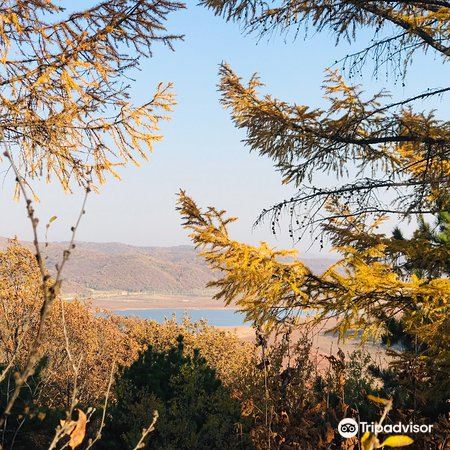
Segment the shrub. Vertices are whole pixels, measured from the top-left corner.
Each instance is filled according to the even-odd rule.
[[[182,335],[178,340],[178,345],[166,351],[155,351],[151,346],[129,367],[123,369],[116,379],[115,388],[116,404],[110,409],[110,417],[100,448],[117,449],[132,448],[139,439],[142,431],[151,422],[153,410],[158,410],[159,416],[155,432],[151,434],[145,448],[170,450],[195,449],[226,449],[251,448],[245,432],[245,425],[241,417],[239,403],[230,396],[230,392],[218,379],[214,370],[209,367],[198,351],[194,351],[193,357],[184,355],[184,345]]]

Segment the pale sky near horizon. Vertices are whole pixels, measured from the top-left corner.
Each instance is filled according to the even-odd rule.
[[[219,103],[219,95],[216,89],[218,65],[222,60],[228,62],[237,73],[246,79],[255,71],[266,84],[266,91],[287,101],[316,106],[324,106],[320,89],[325,69],[348,52],[348,44],[335,47],[333,38],[327,33],[312,34],[306,39],[300,38],[294,41],[276,35],[269,41],[242,34],[236,24],[227,23],[200,6],[190,6],[185,10],[169,15],[169,31],[186,35],[184,41],[175,44],[175,53],[161,47],[156,48],[153,58],[142,62],[141,71],[135,75],[131,90],[134,100],[141,102],[150,97],[158,81],[174,81],[178,104],[170,122],[163,126],[164,141],[156,145],[154,154],[139,168],[131,166],[121,170],[122,182],[112,180],[89,199],[87,210],[76,239],[85,241],[120,242],[137,245],[162,246],[189,244],[186,231],[181,228],[180,219],[175,211],[176,192],[182,187],[202,206],[213,205],[239,217],[239,222],[232,227],[234,238],[254,243],[263,240],[280,247],[291,246],[285,228],[276,239],[271,234],[269,224],[252,229],[252,224],[261,210],[282,199],[291,197],[294,188],[281,185],[280,175],[274,170],[271,161],[249,153],[242,143],[243,133],[235,129],[228,114]],[[417,56],[407,75],[405,88],[381,76],[379,80],[372,79],[370,67],[355,79],[370,92],[384,87],[392,91],[394,100],[422,92],[429,87],[443,87],[450,77],[449,70],[431,54]],[[49,240],[67,240],[81,201],[80,195],[64,195],[57,183],[37,187],[41,201],[37,208],[42,223],[55,214],[59,219],[52,224]],[[10,176],[3,177],[0,186],[0,236],[30,239],[31,234],[23,203],[15,203],[12,198],[12,180]],[[432,105],[448,118],[448,97]],[[304,251],[310,243],[307,239],[296,247]],[[0,165],[2,175],[8,166],[4,160]],[[351,51],[360,50],[364,45],[354,44]],[[89,3],[83,0],[77,7]],[[317,246],[310,251],[316,254]]]

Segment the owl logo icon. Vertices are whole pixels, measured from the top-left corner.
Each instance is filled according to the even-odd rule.
[[[340,421],[338,425],[338,431],[341,436],[345,438],[350,438],[356,436],[358,432],[358,424],[354,419],[350,418],[345,418]]]

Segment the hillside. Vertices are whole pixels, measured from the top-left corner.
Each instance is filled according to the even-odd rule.
[[[118,243],[77,242],[76,247],[64,270],[64,279],[63,290],[65,294],[89,295],[98,292],[113,291],[142,292],[166,294],[177,294],[196,295],[207,294],[205,287],[208,281],[214,278],[214,274],[197,254],[196,250],[190,246],[158,247],[140,247]],[[54,268],[68,244],[63,242],[52,242],[47,249],[47,266],[52,273]],[[312,258],[304,260],[314,271],[319,272],[325,269],[332,260],[324,258]],[[8,240],[0,237],[0,249],[7,247]],[[28,242],[22,243],[31,249],[32,245]]]

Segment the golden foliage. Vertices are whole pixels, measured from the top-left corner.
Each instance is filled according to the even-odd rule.
[[[183,4],[166,0],[160,1],[147,0],[143,1],[115,0],[111,2],[101,2],[82,11],[65,14],[65,8],[51,1],[7,1],[0,14],[0,65],[2,91],[0,95],[0,134],[7,150],[17,162],[24,177],[56,176],[65,189],[70,189],[69,181],[84,182],[89,172],[95,175],[99,182],[103,182],[107,173],[118,176],[116,168],[130,161],[138,165],[137,156],[146,158],[154,143],[162,138],[158,131],[160,121],[165,119],[175,103],[170,84],[159,84],[155,92],[144,104],[134,106],[129,98],[129,87],[124,82],[125,71],[138,66],[140,56],[151,55],[153,44],[158,42],[171,46],[173,41],[181,37],[167,33],[164,23],[169,13],[183,7]]]
[[[402,435],[392,435],[388,437],[380,444],[377,433],[365,432],[361,439],[361,444],[362,450],[373,450],[378,448],[391,447],[399,447],[409,445],[415,441],[408,436]],[[392,410],[393,402],[391,399],[386,399],[371,395],[368,395],[368,399],[376,403],[383,405],[384,407],[382,415],[380,419],[376,424],[381,425],[387,417],[388,413]]]
[[[186,316],[180,325],[174,318],[166,320],[162,325],[157,322],[133,318],[110,317],[122,329],[126,330],[126,334],[132,342],[136,342],[140,350],[150,345],[157,351],[166,351],[177,345],[177,338],[182,334],[185,353],[193,357],[194,350],[199,349],[201,356],[205,359],[209,366],[215,369],[220,380],[227,386],[232,386],[242,375],[242,370],[250,364],[252,357],[252,345],[237,338],[235,334],[207,325],[205,321],[191,322]]]
[[[316,203],[318,210],[335,198],[346,200],[353,208],[347,214],[383,211],[389,212],[416,213],[422,211],[435,211],[436,201],[444,199],[445,193],[450,190],[448,157],[450,145],[450,123],[436,118],[434,113],[419,113],[406,106],[394,109],[382,106],[382,101],[389,93],[382,91],[365,100],[361,86],[350,86],[336,71],[329,71],[323,87],[325,99],[330,103],[326,108],[312,108],[306,105],[290,104],[273,98],[269,95],[261,96],[257,90],[263,85],[255,74],[246,85],[227,65],[221,65],[219,88],[222,94],[222,102],[229,111],[236,126],[246,130],[245,142],[251,149],[271,158],[282,174],[284,183],[293,183],[298,187],[305,181],[312,182],[319,173],[333,174],[337,179],[346,179],[351,171],[357,174],[354,181],[332,188],[302,187],[303,193],[281,203],[272,209],[275,213],[283,207],[291,209],[296,206]],[[395,196],[395,200],[389,203],[382,202],[376,194],[390,189]],[[385,175],[371,179],[377,172]]]
[[[192,231],[190,235],[196,246],[203,249],[202,255],[212,268],[221,270],[225,273],[225,277],[207,284],[219,289],[214,298],[225,300],[226,304],[235,303],[246,313],[247,317],[258,325],[262,325],[275,319],[278,314],[295,307],[307,307],[309,299],[303,288],[307,280],[313,284],[318,278],[314,275],[299,261],[293,259],[295,252],[291,251],[279,251],[271,249],[267,244],[263,243],[258,247],[247,245],[230,239],[226,226],[235,219],[225,217],[225,211],[219,211],[214,208],[209,208],[204,214],[197,206],[182,190],[179,199],[179,211],[185,221],[184,226]],[[291,259],[292,263],[281,261],[282,258]],[[280,282],[274,283],[274,279]]]
[[[140,352],[150,345],[157,351],[164,351],[176,345],[178,336],[183,334],[185,351],[192,355],[196,348],[211,367],[215,369],[219,378],[242,404],[242,413],[251,424],[251,437],[256,449],[266,449],[269,431],[273,448],[283,448],[290,443],[312,450],[327,448],[338,439],[334,430],[340,419],[345,416],[348,406],[344,402],[343,390],[348,376],[347,362],[343,353],[328,358],[327,370],[322,373],[326,381],[317,391],[311,388],[318,381],[317,362],[311,359],[311,344],[305,336],[296,341],[290,337],[291,327],[280,327],[273,340],[258,332],[257,346],[240,341],[233,333],[221,331],[202,322],[192,323],[186,318],[181,324],[172,319],[161,324],[151,321],[101,314],[80,301],[63,301],[58,299],[53,304],[46,325],[45,343],[40,354],[48,360],[39,375],[38,389],[35,393],[36,406],[64,408],[71,404],[75,380],[77,385],[77,402],[84,411],[87,405],[97,407],[103,402],[113,363],[117,367],[130,365]],[[32,253],[13,242],[5,252],[0,253],[0,284],[3,288],[0,299],[2,305],[8,305],[10,309],[0,308],[0,337],[2,342],[12,342],[11,351],[0,354],[0,367],[12,360],[12,370],[19,370],[26,358],[42,299],[38,268]],[[59,432],[68,435],[73,449],[78,446],[85,434],[89,436],[92,430],[85,431],[82,413],[78,412],[78,419],[66,418]],[[233,246],[226,237],[226,225],[220,234],[214,230],[214,219],[209,230],[211,240],[216,233],[216,251],[220,250],[219,241],[227,242],[231,250]],[[332,393],[340,398],[338,407],[328,408],[326,399]],[[32,293],[35,313],[20,307]],[[356,448],[356,441],[347,440],[340,448],[348,450]],[[290,264],[282,262],[280,267],[272,274],[282,277],[281,267],[288,272]],[[250,247],[251,251],[242,246],[252,262],[254,252],[258,253],[258,247]],[[75,378],[68,350],[79,368]],[[375,401],[385,406],[385,401],[377,397],[370,397]],[[28,324],[30,334],[24,332],[23,323]],[[255,350],[260,348],[264,350],[260,358]],[[265,407],[270,418],[270,426],[266,420]],[[274,258],[268,266],[279,264]],[[16,341],[22,342],[19,347],[13,347]]]
[[[26,348],[31,337],[33,328],[37,326],[39,310],[41,304],[42,292],[40,272],[36,268],[36,262],[34,256],[26,249],[20,246],[13,240],[4,253],[0,251],[0,302],[1,306],[0,335],[2,361],[6,368],[13,366],[20,355]],[[7,370],[0,371],[0,381],[5,377]]]
[[[413,443],[413,439],[407,436],[401,435],[397,435],[395,436],[390,436],[382,442],[381,446],[394,447],[401,447],[409,445]]]
[[[365,52],[361,52],[364,57],[368,53],[376,55],[382,60],[385,56],[383,44],[391,43],[394,48],[391,56],[403,58],[405,66],[418,49],[426,50],[432,48],[444,58],[450,57],[450,40],[449,36],[450,18],[450,5],[448,1],[434,0],[424,1],[369,2],[362,0],[329,1],[325,0],[274,0],[266,2],[256,0],[202,0],[201,3],[212,9],[217,14],[221,14],[228,20],[242,21],[250,31],[257,31],[265,35],[277,29],[282,31],[293,29],[298,32],[302,24],[306,31],[309,26],[319,31],[328,30],[336,36],[336,40],[344,39],[354,42],[357,38],[356,31],[361,28],[372,28],[377,38],[381,28],[393,25],[398,32],[384,39],[377,39]],[[404,53],[398,52],[398,48],[404,49]],[[354,56],[361,57],[361,53]]]
[[[102,398],[106,389],[112,364],[114,360],[119,364],[128,365],[137,355],[138,345],[128,340],[118,326],[109,318],[94,314],[90,306],[78,301],[68,302],[57,299],[52,305],[50,313],[45,322],[45,338],[39,351],[39,358],[46,357],[45,370],[40,374],[42,381],[43,401],[50,406],[69,406],[75,381],[72,365],[67,351],[66,332],[69,344],[69,352],[77,358],[82,357],[78,377],[76,381],[79,400],[88,404],[95,403]],[[7,248],[5,252],[0,252],[0,300],[2,307],[0,311],[0,338],[1,342],[0,365],[18,370],[26,363],[39,321],[43,300],[39,270],[34,257],[30,251],[15,243]]]
[[[184,335],[185,351],[191,354],[197,348],[211,367],[215,368],[222,382],[229,386],[241,376],[243,367],[248,366],[252,356],[251,345],[241,341],[232,333],[217,330],[203,322],[193,323],[186,319],[181,325],[171,319],[162,324],[155,322],[104,314],[92,309],[89,304],[78,301],[67,301],[58,299],[53,303],[45,325],[45,339],[40,350],[40,358],[45,357],[46,363],[40,375],[38,402],[49,407],[70,407],[75,381],[79,403],[86,405],[98,405],[106,393],[112,367],[128,366],[136,359],[137,355],[149,345],[160,351],[174,347],[179,335]],[[40,274],[32,252],[13,242],[4,252],[0,252],[0,373],[6,376],[8,370],[20,370],[27,358],[39,319],[39,314],[43,301]],[[79,366],[76,380],[68,352]]]
[[[360,250],[350,247],[338,248],[343,258],[320,275],[315,275],[299,260],[292,257],[292,251],[271,250],[264,242],[258,247],[247,245],[233,240],[228,236],[227,226],[231,219],[226,218],[225,213],[210,207],[204,213],[184,192],[180,192],[178,209],[184,220],[184,226],[191,231],[190,236],[196,246],[201,248],[203,256],[210,266],[221,271],[223,277],[209,284],[220,289],[216,296],[227,303],[235,302],[256,325],[273,325],[288,318],[294,317],[304,310],[310,310],[315,313],[314,320],[321,320],[330,316],[337,316],[339,320],[336,328],[343,338],[350,331],[360,331],[363,338],[382,334],[387,319],[401,314],[407,330],[431,346],[441,349],[441,358],[447,353],[446,346],[438,344],[449,337],[449,328],[448,306],[450,298],[450,280],[446,278],[422,279],[415,275],[406,280],[394,272],[384,253],[384,246],[379,244]],[[291,260],[286,263],[285,256],[290,256]]]

